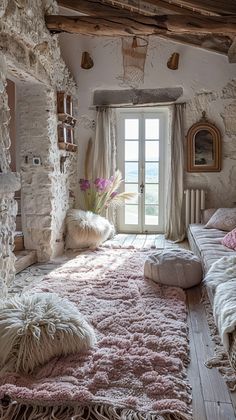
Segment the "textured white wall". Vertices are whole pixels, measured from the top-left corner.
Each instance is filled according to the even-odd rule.
[[[186,186],[195,187],[201,186],[208,189],[207,202],[209,206],[231,205],[236,199],[235,192],[236,178],[236,64],[229,64],[227,57],[200,49],[164,40],[157,37],[150,37],[145,69],[144,82],[136,88],[183,87],[184,92],[182,100],[187,102],[187,116],[186,131],[194,123],[200,119],[203,109],[207,112],[207,117],[220,128],[223,138],[223,167],[221,172],[217,173],[186,174]],[[80,37],[76,35],[60,34],[60,41],[63,56],[66,62],[79,86],[79,176],[83,175],[84,154],[89,137],[94,135],[92,122],[95,117],[95,112],[88,109],[92,103],[94,89],[126,89],[130,87],[122,82],[123,68],[121,48],[121,40],[113,38]],[[89,70],[81,69],[80,64],[82,51],[89,51],[94,61],[94,67]],[[173,52],[180,53],[179,69],[174,71],[167,68],[166,63]]]

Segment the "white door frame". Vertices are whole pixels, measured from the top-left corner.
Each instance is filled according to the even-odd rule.
[[[118,230],[122,232],[139,233],[159,233],[164,231],[165,219],[165,206],[166,176],[166,161],[168,142],[169,137],[168,132],[168,124],[169,108],[167,107],[157,107],[153,108],[149,107],[135,108],[123,108],[117,109],[117,126],[118,138],[117,143],[118,167],[121,171],[123,176],[125,173],[125,163],[124,132],[124,120],[127,118],[139,118],[139,171],[138,178],[139,192],[141,183],[144,182],[145,177],[144,168],[145,159],[144,158],[145,152],[144,129],[144,118],[158,118],[160,121],[160,128],[159,143],[160,147],[159,154],[159,226],[144,225],[144,210],[145,202],[140,193],[138,198],[139,212],[139,223],[135,225],[129,225],[124,223],[124,205],[119,209],[117,218],[118,224]]]

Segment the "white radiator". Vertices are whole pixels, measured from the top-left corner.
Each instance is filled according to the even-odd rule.
[[[185,223],[186,229],[190,223],[200,223],[201,221],[201,210],[205,209],[205,190],[201,189],[188,189],[184,191],[185,195]]]

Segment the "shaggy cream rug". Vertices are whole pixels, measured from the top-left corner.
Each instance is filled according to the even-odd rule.
[[[31,285],[24,287],[30,292],[56,292],[62,297],[66,297],[74,303],[94,328],[97,339],[97,346],[83,354],[55,358],[40,368],[32,375],[27,375],[6,373],[0,377],[0,398],[4,400],[0,410],[0,419],[11,420],[18,418],[34,419],[39,418],[63,420],[93,420],[191,420],[191,394],[186,372],[189,351],[188,342],[187,313],[185,301],[185,293],[180,288],[161,286],[143,277],[143,268],[147,253],[138,251],[100,249],[94,252],[88,251],[67,262]]]

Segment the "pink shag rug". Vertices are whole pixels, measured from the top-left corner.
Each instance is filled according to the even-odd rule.
[[[28,376],[12,373],[7,373],[0,377],[0,397],[2,401],[0,409],[1,420],[26,419],[82,420],[86,419],[137,420],[191,420],[191,394],[186,373],[186,366],[188,362],[188,330],[186,320],[187,315],[184,292],[179,288],[160,286],[143,277],[143,266],[148,252],[120,250],[108,250],[101,249],[97,251],[88,251],[80,254],[49,274],[42,280],[26,287],[27,291],[37,292],[41,291],[56,292],[74,302],[94,327],[98,341],[97,347],[84,354],[78,354],[54,359],[36,371],[34,375]]]

